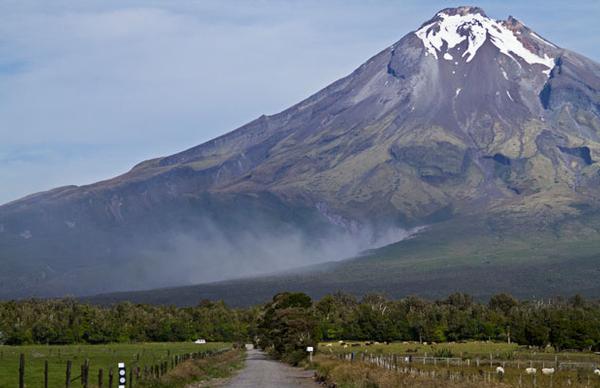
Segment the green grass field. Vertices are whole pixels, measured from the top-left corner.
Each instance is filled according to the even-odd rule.
[[[367,352],[373,354],[411,354],[415,356],[446,357],[447,351],[454,357],[487,360],[491,354],[494,360],[536,360],[552,362],[556,359],[563,362],[590,362],[600,364],[600,356],[591,352],[555,352],[551,350],[546,351],[534,348],[529,348],[512,343],[480,341],[456,342],[429,344],[421,344],[417,342],[394,342],[387,345],[382,343],[366,346],[364,341],[360,342],[354,341],[346,341],[347,348],[337,342],[325,342],[320,344],[319,351],[323,353]],[[360,346],[351,346],[356,343]]]
[[[80,375],[80,368],[87,358],[90,366],[89,375],[90,388],[97,386],[99,368],[104,370],[104,386],[108,387],[108,368],[116,369],[118,362],[125,362],[127,367],[141,367],[154,365],[162,361],[167,361],[173,356],[187,353],[228,348],[232,344],[224,343],[211,343],[200,345],[189,343],[151,343],[129,344],[45,346],[0,346],[0,388],[11,388],[18,387],[19,356],[22,352],[25,356],[25,382],[27,387],[43,387],[44,377],[44,364],[48,359],[49,367],[49,387],[65,387],[65,380],[66,364],[68,360],[72,361],[72,379]],[[81,386],[81,380],[77,380],[70,385],[74,387]]]

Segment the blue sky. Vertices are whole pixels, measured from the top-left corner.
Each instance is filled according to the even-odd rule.
[[[237,1],[164,1],[104,0],[92,1],[0,0],[0,204],[30,193],[68,184],[86,184],[122,173],[140,161],[186,149],[239,126],[263,114],[273,114],[297,102],[351,71],[371,56],[416,28],[440,9],[463,4],[445,1],[352,1],[283,0]],[[600,61],[600,2],[596,1],[543,1],[503,0],[472,3],[485,9],[489,16],[500,19],[513,15],[554,43]]]

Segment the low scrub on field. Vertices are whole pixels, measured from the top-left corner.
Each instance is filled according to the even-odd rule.
[[[591,368],[566,369],[548,368],[544,374],[541,367],[535,367],[536,371],[533,375],[526,372],[527,364],[518,368],[506,365],[502,374],[498,373],[498,365],[481,364],[479,367],[473,364],[447,365],[440,363],[436,365],[415,362],[410,364],[400,362],[395,365],[387,356],[382,356],[356,360],[342,359],[336,356],[322,354],[315,357],[312,367],[316,368],[320,380],[330,386],[340,388],[360,388],[423,387],[427,388],[440,387],[483,387],[487,388],[500,387],[533,387],[542,388],[565,387],[579,388],[588,387],[600,387],[600,376],[595,375]]]
[[[214,379],[223,379],[231,376],[234,371],[240,369],[243,365],[244,355],[244,351],[239,349],[232,349],[232,350],[210,357],[185,361],[159,379],[150,379],[142,382],[138,387],[143,388],[168,388],[191,387],[200,387],[205,386]]]
[[[356,362],[352,363],[338,360],[324,356],[316,356],[314,365],[316,365],[318,379],[327,385],[339,388],[383,388],[406,387],[435,388],[478,388],[482,387],[493,388],[509,387],[509,385],[495,381],[485,382],[479,380],[475,381],[461,380],[453,381],[443,377],[438,378],[425,374],[416,374],[400,373],[393,371],[383,369],[376,366],[361,362]]]

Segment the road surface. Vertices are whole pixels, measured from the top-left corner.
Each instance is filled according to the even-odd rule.
[[[265,388],[308,387],[314,388],[320,386],[313,381],[314,372],[292,367],[280,362],[275,361],[271,359],[263,352],[256,349],[246,351],[246,358],[245,367],[225,385],[225,387],[234,388],[256,387]]]

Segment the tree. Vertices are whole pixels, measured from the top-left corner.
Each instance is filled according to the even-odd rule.
[[[514,299],[511,295],[503,293],[492,296],[487,306],[492,310],[499,311],[506,315],[510,314],[511,309],[518,305],[518,301]]]
[[[311,346],[315,349],[320,339],[318,322],[315,316],[310,297],[302,293],[282,293],[276,295],[270,303],[266,305],[259,319],[258,328],[258,345],[267,350],[276,357],[296,365],[307,355],[306,347]]]

